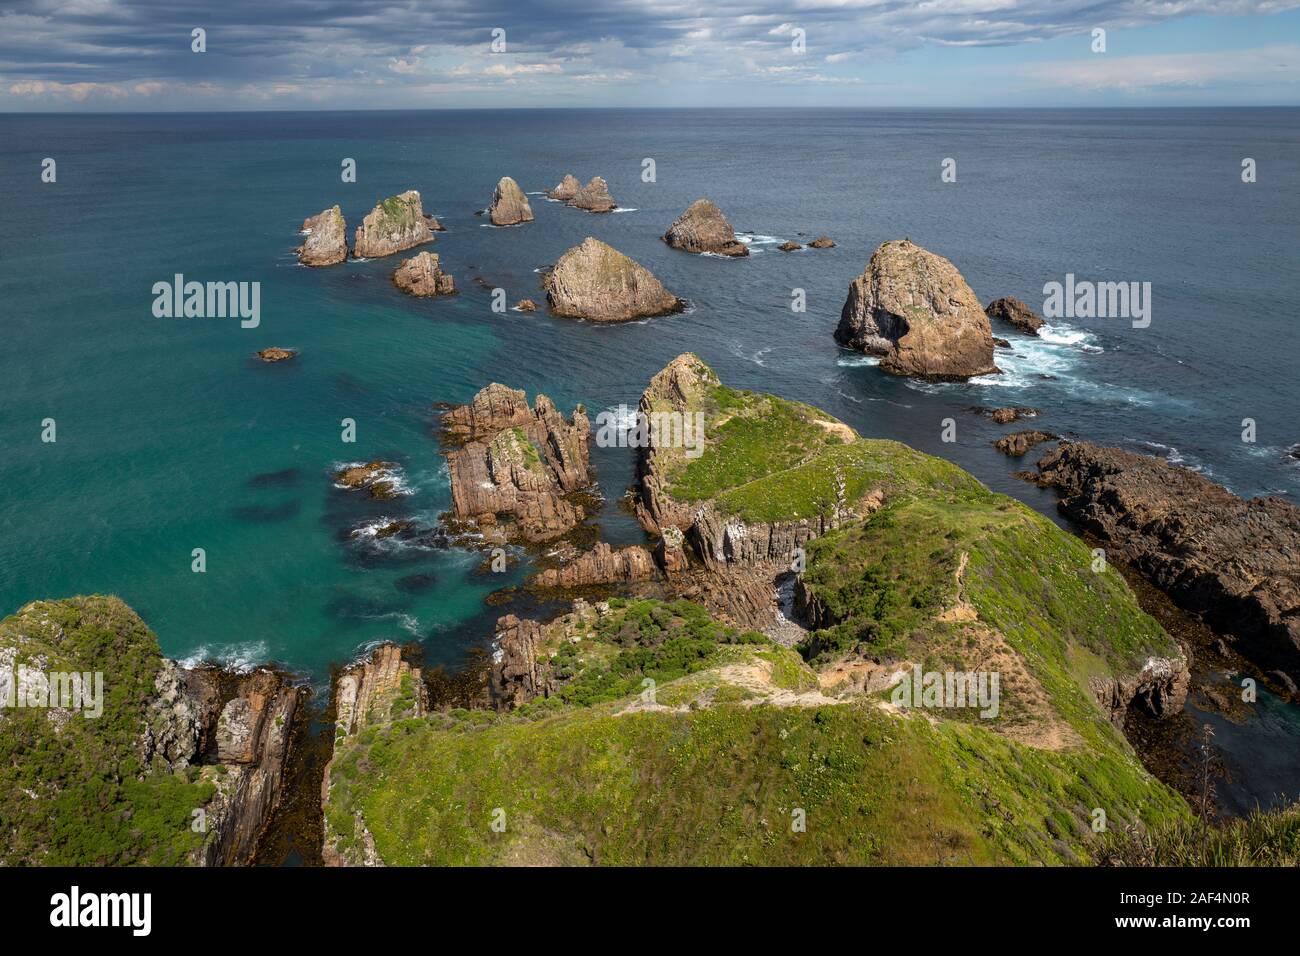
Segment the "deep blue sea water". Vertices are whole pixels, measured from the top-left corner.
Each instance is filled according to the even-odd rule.
[[[1059,111],[536,111],[0,116],[0,330],[0,613],[39,597],[116,592],[144,615],[170,656],[282,662],[319,680],[371,641],[422,639],[431,660],[453,662],[488,636],[497,613],[482,598],[507,581],[477,572],[479,554],[359,546],[347,534],[377,516],[435,518],[449,502],[432,403],[464,400],[493,379],[597,411],[636,401],[649,376],[682,351],[695,350],[731,384],[814,402],[871,436],[891,437],[956,460],[987,483],[1053,514],[1053,497],[1009,476],[1019,466],[989,447],[1004,430],[967,411],[973,405],[1029,404],[1044,410],[1034,425],[1151,451],[1201,469],[1242,495],[1300,493],[1300,463],[1283,455],[1300,437],[1295,320],[1300,307],[1300,109]],[[1005,375],[967,384],[923,386],[888,376],[831,340],[848,284],[881,241],[906,237],[954,261],[983,302],[1013,294],[1041,308],[1043,283],[1065,277],[1152,282],[1154,315],[1146,330],[1119,319],[1069,320],[1035,342],[1001,329],[1016,351],[997,355]],[[388,281],[400,257],[313,270],[296,265],[301,220],[339,202],[352,230],[378,199],[414,187],[447,228],[433,247],[461,290],[455,299],[412,300]],[[541,301],[537,271],[589,234],[637,258],[693,307],[685,314],[607,328],[536,314],[491,312],[491,294],[472,279]],[[537,220],[523,227],[496,230],[477,217],[502,174],[538,193],[569,173],[604,176],[623,211],[597,217],[531,196]],[[178,273],[189,279],[261,282],[262,326],[245,330],[233,319],[155,319],[151,286]],[[751,258],[732,261],[676,253],[657,239],[689,201],[709,196],[753,242]],[[378,504],[331,486],[336,464],[379,457],[400,461],[411,495]],[[640,533],[616,503],[634,476],[630,450],[597,450],[607,538],[633,542]],[[829,234],[838,247],[781,254],[776,242]],[[251,356],[270,344],[301,349],[295,361],[268,367]],[[1257,160],[1258,183],[1240,181],[1242,157]],[[42,158],[57,159],[57,183],[40,182]],[[358,442],[341,443],[341,419],[357,420]],[[57,420],[57,443],[40,442],[42,419]],[[206,549],[207,573],[191,573],[191,550]],[[357,160],[358,182],[340,181],[343,158]],[[945,417],[958,421],[957,443],[939,440]],[[957,159],[957,183],[940,182],[945,157]],[[807,290],[807,313],[790,311],[794,287]],[[1242,418],[1257,421],[1258,442],[1242,443]],[[656,182],[641,181],[644,158],[655,159]]]

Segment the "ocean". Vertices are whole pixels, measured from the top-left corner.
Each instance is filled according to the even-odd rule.
[[[429,662],[455,664],[488,639],[498,610],[483,599],[528,571],[517,554],[506,575],[482,572],[482,554],[380,542],[357,531],[388,517],[434,523],[450,500],[434,402],[463,402],[494,379],[595,413],[635,403],[650,376],[681,351],[696,351],[732,386],[769,391],[824,407],[866,435],[893,438],[956,461],[988,484],[1055,516],[1054,496],[1011,477],[1023,464],[994,452],[990,441],[1007,430],[970,411],[973,406],[1030,405],[1043,410],[1032,426],[1150,452],[1199,470],[1243,495],[1300,493],[1300,463],[1285,452],[1300,440],[1295,323],[1300,304],[1295,227],[1300,217],[1300,109],[1135,110],[697,110],[341,112],[0,116],[0,204],[8,228],[0,265],[3,334],[0,380],[0,610],[7,614],[33,599],[94,592],[117,593],[146,619],[169,656],[248,664],[276,661],[318,682],[377,640],[421,641]],[[953,261],[983,302],[1011,294],[1041,310],[1045,282],[1079,279],[1152,283],[1150,327],[1119,318],[1053,320],[1039,341],[996,327],[1015,347],[996,356],[1004,374],[961,384],[925,385],[891,377],[831,339],[848,286],[881,241],[906,237]],[[338,202],[352,231],[377,200],[412,187],[447,228],[433,245],[461,294],[424,301],[402,295],[389,279],[401,256],[310,270],[295,263],[302,219]],[[589,234],[640,260],[691,307],[682,314],[611,327],[491,308],[491,287],[543,302],[537,271]],[[261,325],[243,329],[237,319],[155,318],[152,287],[179,274],[187,280],[260,283]],[[754,252],[737,261],[678,253],[657,238],[699,196],[715,200]],[[630,449],[597,449],[605,537],[621,544],[641,537],[618,501],[635,476]],[[333,486],[334,468],[378,457],[400,463],[405,494],[381,503]],[[605,177],[621,210],[597,217],[539,195],[568,174]],[[517,228],[492,228],[479,216],[503,174],[528,190],[537,221]],[[274,345],[301,350],[294,361],[267,366],[253,352]],[[781,240],[835,239],[835,249],[777,252]],[[1257,161],[1258,182],[1242,183],[1243,158]],[[57,181],[41,182],[43,158],[56,160]],[[807,312],[791,311],[793,289],[806,291]],[[356,443],[341,441],[343,419],[356,421]],[[357,182],[342,182],[341,163],[356,160]],[[942,442],[944,419],[956,420],[957,442]],[[1256,442],[1242,442],[1243,419],[1255,421]],[[204,549],[206,572],[192,571],[193,549]],[[947,158],[956,159],[956,182],[940,178]],[[54,419],[57,441],[41,441],[45,419]]]

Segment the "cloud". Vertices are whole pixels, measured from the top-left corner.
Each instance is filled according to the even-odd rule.
[[[228,99],[232,106],[250,99],[356,106],[428,105],[430,95],[508,91],[512,103],[550,103],[556,94],[645,80],[647,89],[743,89],[747,83],[845,84],[880,80],[880,66],[916,52],[945,63],[940,48],[1016,47],[1089,34],[1093,27],[1138,27],[1196,15],[1259,15],[1297,8],[1300,0],[781,0],[716,0],[710,6],[679,0],[439,0],[289,0],[273,4],[255,0],[54,0],[10,0],[0,16],[0,99],[32,108],[43,101],[110,105],[141,98],[153,108]],[[1217,72],[1170,54],[1135,63],[1145,80],[1129,84],[1093,61],[1071,62],[1059,77],[1048,66],[1009,62],[1010,72],[1048,88],[1119,90],[1184,84],[1246,82],[1240,69]],[[207,53],[191,53],[189,32],[198,25],[207,30]],[[505,30],[507,53],[494,55],[489,47],[495,27]],[[807,55],[794,53],[789,39],[797,28],[806,34]],[[1263,66],[1269,76],[1286,76],[1286,70]]]
[[[1300,44],[1279,44],[1269,46],[1211,53],[1159,54],[1121,56],[1101,54],[1069,61],[1025,66],[1016,70],[1017,76],[1041,86],[1098,91],[1107,90],[1133,93],[1172,87],[1198,87],[1263,83],[1300,85]]]

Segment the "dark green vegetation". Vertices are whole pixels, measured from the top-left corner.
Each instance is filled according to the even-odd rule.
[[[1115,866],[1168,866],[1191,867],[1266,866],[1300,867],[1300,803],[1286,808],[1269,811],[1256,811],[1246,818],[1229,820],[1218,826],[1207,826],[1198,821],[1182,820],[1145,830],[1128,829],[1113,835],[1107,840],[1099,857],[1099,863]]]
[[[191,811],[204,805],[214,792],[211,784],[191,782],[191,777],[141,765],[141,739],[150,716],[148,705],[162,658],[154,635],[134,612],[116,598],[99,596],[35,602],[0,622],[0,653],[16,655],[16,663],[47,672],[103,672],[104,710],[99,718],[34,709],[0,709],[0,818],[5,830],[0,859],[5,864],[79,865],[178,864],[200,843],[201,835],[190,832]]]

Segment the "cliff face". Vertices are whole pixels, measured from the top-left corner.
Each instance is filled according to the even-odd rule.
[[[422,297],[430,297],[455,294],[456,290],[453,277],[441,270],[439,255],[434,253],[422,252],[412,258],[404,260],[394,274],[393,280],[397,287],[410,294]]]
[[[379,202],[356,230],[353,254],[358,258],[372,258],[390,255],[433,240],[430,224],[431,218],[425,216],[419,191],[410,190]]]
[[[496,187],[489,209],[489,218],[494,225],[511,225],[532,221],[534,216],[526,196],[514,180],[509,176],[501,178]]]
[[[1149,457],[1083,442],[1069,442],[1048,453],[1038,464],[1040,483],[1057,488],[1062,497],[1058,505],[1062,513],[1102,540],[1118,558],[1133,567],[1185,609],[1200,616],[1215,630],[1240,638],[1239,651],[1266,668],[1281,668],[1294,677],[1300,674],[1300,508],[1278,497],[1244,500],[1198,474]]]
[[[31,603],[0,623],[0,673],[19,673],[19,691],[28,694],[57,687],[59,674],[100,675],[99,715],[83,716],[91,707],[89,698],[70,708],[0,709],[0,750],[25,753],[22,760],[0,762],[0,819],[5,820],[6,840],[0,858],[5,863],[80,865],[236,865],[248,862],[281,796],[291,728],[303,693],[283,676],[263,669],[241,675],[210,667],[185,669],[160,656],[156,639],[136,614],[115,597],[94,596]]]
[[[669,228],[663,237],[664,241],[674,248],[697,254],[706,253],[729,257],[743,257],[749,254],[748,247],[737,240],[730,224],[717,206],[707,199],[699,199],[692,203],[687,209]]]
[[[427,692],[420,670],[402,659],[400,649],[391,643],[374,648],[369,657],[347,666],[334,680],[333,695],[335,715],[335,754],[366,727],[386,725],[394,720],[423,717],[428,711]],[[327,866],[382,866],[373,838],[359,812],[344,819],[330,815],[329,808],[332,795],[334,760],[325,769],[322,785],[322,805],[325,809],[322,855]]]
[[[335,206],[303,221],[302,229],[309,234],[297,251],[300,263],[314,267],[331,265],[345,261],[348,253],[346,241],[346,223],[339,206]]]
[[[864,353],[882,355],[881,368],[896,374],[936,380],[961,379],[998,372],[993,362],[993,340],[990,324],[971,289],[951,262],[906,240],[886,242],[876,250],[863,274],[852,281],[834,338],[843,345]]]
[[[549,304],[554,314],[602,322],[616,322],[679,311],[684,304],[673,295],[643,266],[604,243],[588,236],[582,244],[567,251],[543,281]]]
[[[205,866],[245,865],[252,860],[259,839],[281,798],[293,722],[306,690],[290,685],[282,675],[263,669],[240,675],[229,675],[216,668],[206,667],[183,672],[186,694],[198,703],[201,719],[198,726],[198,738],[206,758],[224,769],[212,777],[218,791],[207,807],[207,821],[210,835],[194,861]]]
[[[444,435],[454,447],[447,451],[452,489],[452,519],[476,526],[488,541],[520,540],[531,544],[562,536],[581,522],[586,512],[570,496],[594,483],[589,461],[590,424],[581,406],[566,421],[548,398],[539,395],[530,410],[525,392],[495,383],[480,391],[470,404],[450,410],[443,418]]]

